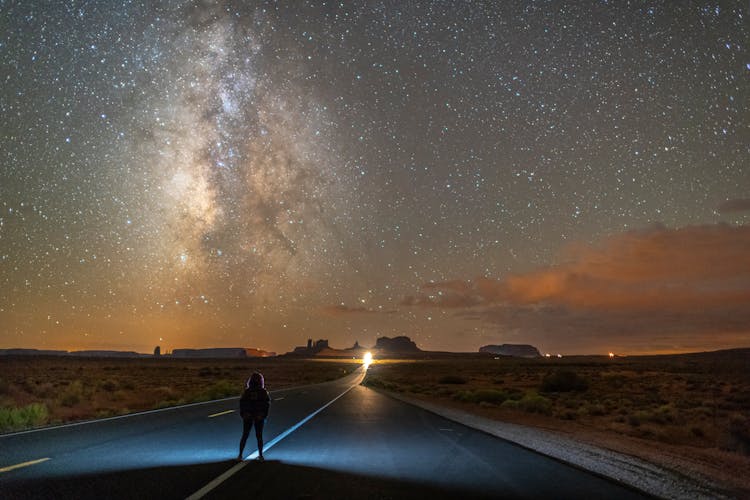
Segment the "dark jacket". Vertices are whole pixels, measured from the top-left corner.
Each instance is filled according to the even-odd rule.
[[[270,407],[270,397],[266,389],[262,388],[251,388],[244,391],[240,399],[240,414],[243,419],[252,418],[257,420],[267,418]]]

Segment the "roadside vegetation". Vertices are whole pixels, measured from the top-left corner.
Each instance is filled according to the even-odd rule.
[[[263,373],[269,390],[329,381],[351,373],[359,364],[348,361],[323,361],[275,358],[193,360],[161,358],[127,359],[44,357],[0,357],[0,434],[47,425],[114,416],[140,411],[241,395],[246,380],[255,369]]]

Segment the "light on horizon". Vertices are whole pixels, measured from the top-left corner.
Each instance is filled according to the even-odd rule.
[[[369,351],[364,354],[363,359],[363,364],[365,368],[366,370],[372,362],[373,357],[371,351],[370,353]]]

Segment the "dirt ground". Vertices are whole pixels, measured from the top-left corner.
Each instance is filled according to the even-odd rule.
[[[657,464],[698,472],[735,490],[750,491],[750,480],[745,472],[750,469],[750,361],[750,349],[724,352],[676,356],[649,356],[614,358],[584,356],[558,359],[523,359],[470,356],[393,362],[379,361],[370,367],[365,384],[444,406],[455,408],[495,420],[531,426],[566,434],[587,443],[639,457]]]
[[[99,418],[145,410],[239,395],[243,389],[245,381],[253,371],[259,371],[264,375],[267,388],[272,390],[327,381],[346,375],[360,365],[349,360],[337,361],[276,358],[220,359],[198,360],[194,359],[142,358],[135,359],[9,356],[0,359],[0,421],[5,416],[5,428],[0,424],[0,432],[7,432],[35,426]],[[30,407],[34,411],[23,412]]]

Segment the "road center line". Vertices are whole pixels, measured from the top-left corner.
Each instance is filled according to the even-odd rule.
[[[246,457],[246,461],[240,462],[235,465],[214,479],[199,490],[189,496],[186,500],[197,500],[202,498],[249,463],[247,460],[252,460],[258,456],[258,450]],[[326,408],[342,397],[359,384],[360,380],[349,387],[344,391],[333,399],[310,414],[288,429],[277,436],[262,448],[266,451],[296,430]]]
[[[0,469],[0,473],[5,473],[17,469],[30,466],[50,460],[49,456],[44,458],[42,458],[13,465],[1,468]]]
[[[227,410],[225,411],[209,415],[208,418],[212,418],[224,415],[231,413],[232,413],[236,410]]]

